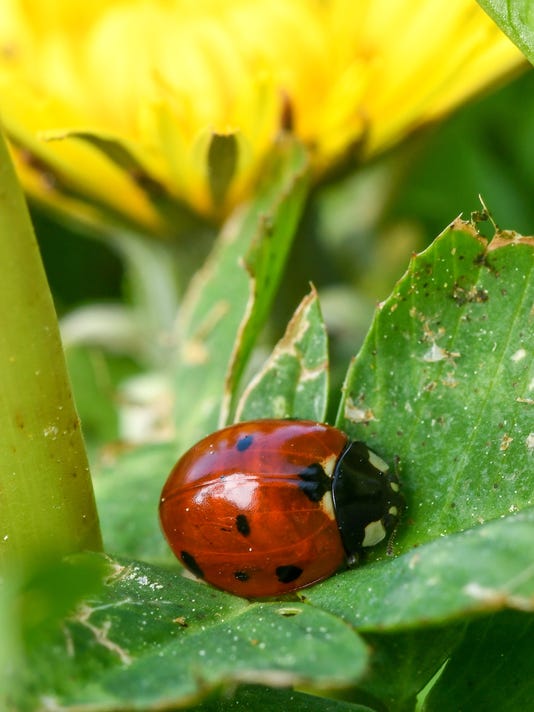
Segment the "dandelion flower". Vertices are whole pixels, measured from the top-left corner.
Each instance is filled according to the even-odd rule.
[[[97,0],[83,4],[62,0],[4,0],[0,5],[0,116],[8,134],[26,190],[36,200],[90,220],[117,219],[154,232],[170,230],[162,205],[186,206],[195,213],[217,221],[252,194],[266,158],[282,130],[291,130],[309,149],[311,168],[316,178],[353,153],[354,164],[399,141],[417,127],[441,117],[470,96],[519,67],[524,57],[473,0],[411,0],[407,2],[348,0]]]

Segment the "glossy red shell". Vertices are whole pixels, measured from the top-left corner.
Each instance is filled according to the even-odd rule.
[[[347,443],[347,438],[341,431],[329,426],[309,421],[260,420],[231,426],[206,437],[185,453],[173,469],[163,489],[160,504],[160,518],[163,531],[176,556],[196,574],[215,586],[245,597],[273,596],[306,586],[331,575],[345,563],[345,555],[332,507],[330,479],[337,460]]]

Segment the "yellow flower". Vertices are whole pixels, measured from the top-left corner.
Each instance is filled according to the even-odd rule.
[[[421,124],[436,119],[480,89],[517,68],[523,57],[473,0],[415,0],[393,3],[388,0],[94,0],[85,4],[64,0],[1,0],[0,7],[0,114],[10,138],[25,186],[32,197],[93,220],[104,212],[155,231],[167,229],[160,202],[186,204],[203,216],[218,220],[253,191],[265,158],[282,128],[290,129],[309,146],[312,167],[317,177],[351,152],[365,158],[394,143]],[[218,181],[210,165],[214,161],[225,166]]]

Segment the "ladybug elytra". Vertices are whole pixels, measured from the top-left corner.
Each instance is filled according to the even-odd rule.
[[[160,503],[160,519],[163,531],[173,552],[192,573],[219,588],[246,597],[269,597],[298,589],[327,578],[343,566],[355,564],[364,548],[378,544],[395,528],[404,505],[397,478],[380,458],[361,442],[352,441],[341,431],[331,426],[310,421],[265,419],[235,424],[204,438],[183,455],[171,472],[162,492]]]

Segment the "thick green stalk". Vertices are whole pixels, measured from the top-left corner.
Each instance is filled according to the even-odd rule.
[[[57,556],[86,549],[101,550],[101,537],[85,448],[71,392],[54,308],[27,209],[3,138],[0,133],[0,565],[7,562],[24,564],[48,556]]]

